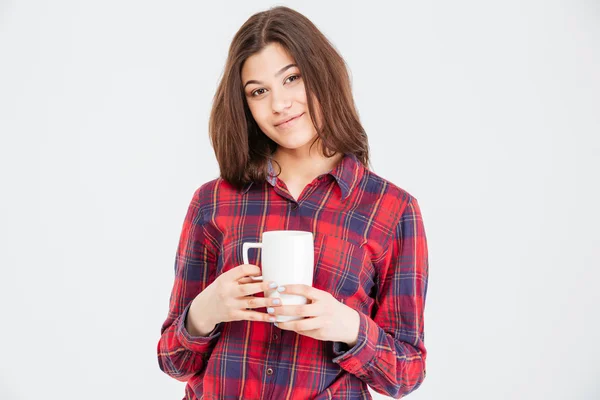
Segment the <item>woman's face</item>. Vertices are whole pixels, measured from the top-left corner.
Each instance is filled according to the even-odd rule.
[[[262,50],[247,59],[243,65],[241,73],[244,94],[253,117],[262,132],[283,148],[308,154],[308,150],[317,133],[310,117],[304,83],[301,73],[295,62],[289,55],[282,46],[277,43],[271,43]],[[319,110],[318,103],[315,98],[314,103]],[[290,123],[282,123],[294,117]],[[316,119],[320,124],[320,115]]]

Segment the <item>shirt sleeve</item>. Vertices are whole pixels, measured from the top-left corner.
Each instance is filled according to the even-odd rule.
[[[351,349],[344,343],[334,342],[333,350],[336,357],[332,360],[346,370],[356,375],[379,393],[399,399],[417,389],[426,377],[426,349],[424,343],[424,309],[427,290],[428,274],[428,247],[420,208],[416,199],[411,196],[402,213],[386,255],[380,265],[376,302],[373,314],[373,318],[359,311],[360,323],[357,343]]]
[[[192,376],[203,371],[219,336],[221,335],[222,323],[217,324],[213,330],[206,336],[193,336],[185,329],[185,322],[192,300],[215,279],[217,254],[212,248],[207,240],[203,217],[199,202],[199,188],[195,193],[189,206],[183,225],[175,260],[175,272],[174,283],[171,291],[168,315],[161,328],[161,335],[157,347],[158,363],[161,370],[170,376],[180,381],[185,382]]]

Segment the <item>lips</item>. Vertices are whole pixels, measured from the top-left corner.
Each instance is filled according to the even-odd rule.
[[[275,126],[279,126],[284,124],[297,118],[303,115],[305,113],[301,113],[288,119],[275,125]]]

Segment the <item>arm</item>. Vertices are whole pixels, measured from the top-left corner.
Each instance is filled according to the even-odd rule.
[[[161,370],[170,376],[180,381],[185,382],[193,375],[203,370],[220,334],[222,323],[217,324],[207,336],[193,336],[186,329],[187,315],[194,298],[210,284],[215,279],[216,269],[216,256],[205,235],[204,222],[200,208],[197,189],[188,208],[178,246],[175,262],[175,273],[174,284],[171,292],[169,310],[168,315],[161,328],[161,335],[157,347],[158,362]]]
[[[427,353],[424,344],[424,309],[428,278],[428,250],[425,232],[419,206],[415,198],[410,197],[397,224],[393,240],[381,261],[374,319],[358,310],[360,321],[358,340],[350,350],[345,343],[334,342],[334,353],[338,356],[332,360],[346,370],[356,375],[379,393],[399,399],[417,389],[424,380],[426,373],[425,362]]]

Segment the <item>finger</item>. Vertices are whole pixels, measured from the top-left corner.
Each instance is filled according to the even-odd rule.
[[[283,305],[278,307],[274,309],[273,315],[294,316],[310,317],[319,316],[324,314],[323,310],[321,305],[316,304],[308,304],[304,305]]]
[[[237,281],[239,285],[240,284],[244,284],[249,283],[260,282],[262,281],[262,277],[259,279],[253,279],[250,277],[243,277]]]
[[[280,304],[276,304],[276,301],[281,300],[277,298],[261,297],[254,297],[248,296],[250,297],[244,297],[237,300],[236,304],[236,308],[241,309],[249,309],[265,307],[269,307],[275,309],[281,307]]]
[[[268,314],[256,311],[248,310],[240,310],[236,315],[237,320],[247,320],[252,321],[267,322],[271,323],[275,321],[275,317]]]
[[[278,291],[285,294],[291,294],[302,295],[308,299],[321,300],[325,298],[325,295],[329,294],[329,293],[305,284],[286,284],[279,287]],[[285,290],[280,290],[282,286]]]
[[[261,292],[266,292],[274,290],[277,286],[277,283],[270,281],[258,281],[260,282],[242,284],[238,285],[235,293],[238,297],[252,295]]]
[[[277,322],[277,326],[281,329],[294,331],[299,332],[305,332],[319,329],[323,327],[323,319],[320,317],[313,317],[299,320],[283,322]]]
[[[242,264],[227,271],[226,274],[229,274],[231,279],[232,280],[236,281],[243,277],[250,276],[260,276],[262,272],[258,266],[251,264]]]

